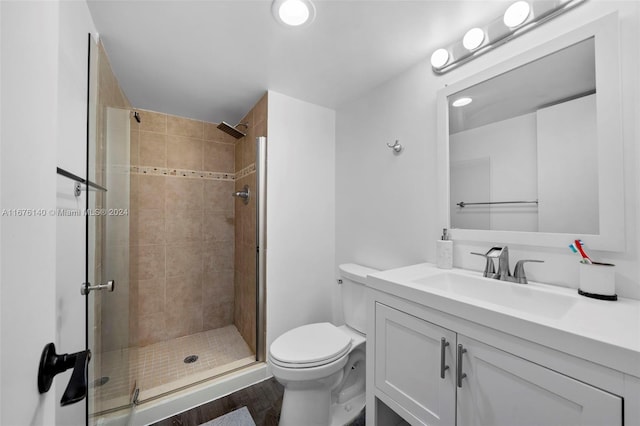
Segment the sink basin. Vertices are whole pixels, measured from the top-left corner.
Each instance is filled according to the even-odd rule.
[[[445,272],[411,280],[415,284],[422,285],[438,292],[444,292],[457,298],[467,298],[474,302],[482,302],[539,316],[550,318],[560,318],[567,313],[576,302],[578,298],[548,290],[539,285],[531,284],[520,284],[450,272]]]

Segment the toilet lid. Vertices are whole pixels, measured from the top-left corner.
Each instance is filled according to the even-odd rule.
[[[351,346],[351,338],[332,324],[328,323],[316,323],[302,326],[291,330],[278,337],[271,345],[270,354],[273,360],[283,364],[294,365],[301,367],[316,366],[331,362],[347,353]]]

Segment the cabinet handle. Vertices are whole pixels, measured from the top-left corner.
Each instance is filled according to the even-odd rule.
[[[441,379],[445,379],[445,371],[449,369],[449,366],[445,364],[446,359],[446,355],[445,350],[448,345],[449,347],[449,344],[443,336],[441,339],[440,351],[441,353],[440,374]]]
[[[457,387],[460,388],[462,387],[462,379],[468,376],[462,372],[463,368],[463,354],[468,351],[464,348],[462,344],[457,344],[457,369],[456,373],[457,383]]]

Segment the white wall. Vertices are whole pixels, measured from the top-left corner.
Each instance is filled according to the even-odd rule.
[[[59,407],[59,401],[71,372],[56,377],[51,390],[42,396],[37,392],[36,381],[38,362],[45,343],[54,342],[58,353],[74,352],[84,349],[84,300],[79,294],[79,286],[84,277],[84,218],[57,218],[50,212],[57,207],[75,208],[85,204],[71,195],[72,182],[55,175],[55,167],[59,166],[84,176],[86,133],[86,82],[87,34],[94,29],[85,2],[52,2],[1,2],[2,30],[2,129],[0,195],[2,208],[45,209],[45,217],[2,217],[1,289],[2,293],[1,424],[63,425],[84,423],[84,402],[65,408]]]
[[[436,92],[446,85],[460,80],[612,11],[619,10],[621,34],[622,98],[624,149],[626,248],[624,253],[591,253],[597,258],[617,264],[617,287],[619,295],[640,298],[638,219],[637,204],[639,200],[637,176],[640,159],[637,148],[639,131],[637,117],[639,113],[638,77],[639,2],[595,1],[584,3],[575,9],[443,76],[434,76],[427,59],[362,97],[338,108],[336,122],[336,180],[336,264],[351,260],[377,268],[391,268],[423,261],[435,262],[435,242],[444,224],[437,222],[436,178]],[[545,264],[528,265],[528,274],[532,280],[577,287],[578,263],[575,256],[567,250],[510,245],[512,259],[529,258],[545,259]],[[484,262],[468,252],[486,250],[493,242],[475,243],[454,241],[454,266],[481,271]],[[398,156],[393,156],[383,144],[397,138],[407,149]]]
[[[523,200],[529,201],[537,199],[536,113],[530,113],[463,131],[450,135],[450,162],[458,164],[458,172],[462,163],[489,157],[488,183],[486,179],[486,171],[480,170],[480,176],[465,176],[465,182],[460,182],[456,173],[451,173],[451,227],[466,229],[496,229],[505,230],[536,231],[538,227],[538,212],[535,205],[471,206],[459,209],[455,204],[461,201],[470,202],[508,201]],[[489,187],[489,197],[484,198],[482,193],[468,194],[469,178],[480,181]],[[467,226],[475,214],[489,214],[489,228],[475,228]],[[460,189],[467,188],[466,194],[461,198],[454,193],[454,187]]]
[[[292,328],[309,323],[332,320],[332,300],[336,285],[334,273],[335,217],[335,111],[298,100],[269,90],[268,96],[267,185],[267,246],[266,251],[267,297],[267,348],[277,336]]]
[[[598,162],[597,117],[596,95],[594,94],[544,108],[537,111],[538,188],[539,208],[539,232],[558,232],[582,234],[598,234],[599,226]]]
[[[2,20],[1,71],[2,98],[1,102],[0,201],[2,209],[51,209],[56,207],[56,186],[55,171],[56,160],[58,47],[58,3],[0,2]],[[46,343],[55,341],[56,333],[55,278],[55,220],[54,216],[36,217],[21,217],[1,216],[2,227],[0,288],[2,292],[1,321],[1,363],[2,415],[0,423],[4,425],[48,425],[54,423],[55,391],[39,396],[36,385],[36,379],[40,354]]]

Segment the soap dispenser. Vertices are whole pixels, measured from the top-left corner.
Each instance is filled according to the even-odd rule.
[[[453,241],[449,239],[448,231],[445,227],[442,234],[441,239],[436,241],[436,263],[438,268],[445,269],[451,269],[453,265]]]

